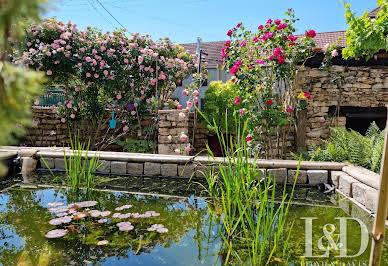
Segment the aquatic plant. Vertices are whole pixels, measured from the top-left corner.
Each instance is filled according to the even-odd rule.
[[[91,188],[94,184],[94,174],[98,168],[103,164],[99,162],[99,156],[94,156],[89,160],[88,154],[90,146],[90,137],[87,144],[80,142],[79,135],[76,135],[74,141],[73,140],[70,133],[70,140],[71,148],[72,152],[69,154],[69,158],[67,160],[66,151],[64,149],[64,158],[66,173],[67,181],[68,185],[72,187],[77,189],[81,187]]]
[[[286,191],[286,185],[283,186],[283,190],[279,204],[275,203],[276,176],[267,176],[257,167],[257,157],[253,154],[249,143],[251,139],[247,135],[247,120],[242,121],[236,111],[234,117],[236,127],[234,131],[235,135],[221,133],[215,121],[211,122],[204,118],[214,129],[220,141],[225,156],[223,160],[216,160],[208,145],[207,148],[210,161],[216,162],[213,166],[209,166],[209,171],[205,175],[208,185],[207,192],[211,195],[211,200],[208,206],[210,211],[219,221],[218,230],[224,242],[224,250],[220,252],[225,255],[223,263],[247,263],[253,265],[261,265],[271,263],[275,260],[287,260],[286,254],[291,227],[285,228],[286,219],[295,186],[294,182],[290,196]],[[228,121],[226,117],[224,129],[228,128]]]

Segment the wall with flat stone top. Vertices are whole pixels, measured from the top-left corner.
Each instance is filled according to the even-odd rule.
[[[296,75],[295,84],[296,93],[302,91],[311,93],[311,98],[309,102],[306,125],[306,130],[307,144],[318,144],[329,138],[329,127],[334,126],[345,126],[346,122],[346,117],[342,116],[338,117],[332,117],[329,113],[329,107],[333,106],[356,107],[384,107],[388,102],[388,66],[361,66],[351,67],[334,65],[327,71],[322,71],[316,68],[304,67],[300,67]],[[343,80],[339,84],[334,81],[342,74]],[[326,118],[323,123],[321,117]]]

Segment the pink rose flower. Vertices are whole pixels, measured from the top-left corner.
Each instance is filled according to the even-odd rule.
[[[99,76],[96,72],[94,75],[95,78],[98,78]]]
[[[335,49],[334,49],[331,54],[332,57],[334,57],[338,56],[338,51]]]
[[[66,108],[70,108],[68,109],[72,108],[72,104],[70,102],[66,105],[68,107]]]
[[[116,97],[116,99],[120,100],[122,98],[121,94],[117,94]]]
[[[180,103],[177,107],[178,110],[182,110],[183,108],[183,107]]]
[[[242,99],[240,97],[236,97],[234,101],[234,104],[237,105],[239,104]]]
[[[88,71],[86,74],[87,79],[88,78],[92,76],[91,75]]]
[[[132,111],[131,114],[133,117],[136,113],[136,111]]]
[[[65,123],[66,121],[65,117],[64,119],[63,117],[61,120],[62,123]]]
[[[188,146],[185,148],[185,152],[190,152],[191,150],[190,146]]]
[[[275,19],[274,23],[277,25],[278,25],[282,22],[278,19]]]
[[[292,113],[293,112],[293,108],[289,107],[287,107],[285,111],[287,113]]]
[[[320,117],[319,120],[322,124],[323,123],[327,120],[323,117]]]
[[[103,73],[106,77],[108,75],[108,71],[106,70],[104,70]]]
[[[231,37],[233,33],[232,29],[231,31],[230,29],[227,33],[227,36]]]
[[[39,105],[39,103],[40,103],[38,99],[37,99],[34,101],[34,105]]]
[[[47,70],[46,75],[50,76],[51,74],[52,76],[52,71],[51,70]]]
[[[128,126],[124,126],[123,129],[124,133],[125,132],[129,130],[129,127]]]
[[[183,90],[182,93],[182,95],[187,96],[188,94],[189,93],[185,90]]]
[[[181,142],[186,141],[187,137],[188,136],[183,133],[181,133],[180,140],[183,141]]]
[[[180,153],[180,149],[176,148],[178,149],[173,150],[175,151],[175,153],[179,155]]]
[[[71,114],[70,116],[73,120],[75,118],[75,114]]]

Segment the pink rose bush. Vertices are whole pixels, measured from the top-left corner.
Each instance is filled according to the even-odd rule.
[[[313,53],[314,43],[313,39],[316,35],[315,30],[307,30],[304,35],[296,36],[294,25],[296,21],[293,10],[291,9],[286,12],[287,18],[283,19],[268,19],[264,25],[259,25],[256,32],[246,30],[242,24],[229,30],[227,34],[230,38],[224,45],[221,51],[223,62],[223,67],[233,75],[231,80],[240,87],[241,96],[233,100],[236,106],[243,99],[246,104],[244,111],[238,115],[248,117],[250,133],[249,145],[257,144],[256,149],[262,151],[267,158],[274,156],[282,157],[283,151],[273,152],[274,147],[269,140],[279,138],[275,142],[279,146],[278,150],[286,146],[282,143],[287,135],[288,125],[293,122],[293,116],[297,103],[297,95],[290,95],[296,71],[296,66],[304,61]]]
[[[59,22],[54,19],[45,19],[40,24],[31,26],[27,31],[25,46],[22,62],[30,68],[45,72],[50,84],[63,84],[67,99],[65,103],[55,106],[56,113],[70,124],[85,118],[97,122],[103,117],[109,117],[110,109],[114,108],[118,118],[120,127],[129,126],[129,128],[138,130],[141,126],[141,118],[146,115],[152,115],[167,102],[177,83],[196,72],[196,58],[184,51],[183,47],[172,43],[168,38],[162,39],[155,42],[147,35],[141,36],[136,33],[128,36],[124,30],[104,33],[89,27],[85,30],[78,30],[76,24]]]

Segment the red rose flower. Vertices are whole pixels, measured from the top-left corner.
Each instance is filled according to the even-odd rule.
[[[242,99],[240,97],[236,97],[234,101],[234,104],[237,105],[239,104]]]
[[[246,137],[246,141],[251,141],[253,138],[251,136],[247,136],[249,137]]]
[[[227,36],[231,37],[233,33],[232,29],[231,31],[230,29],[227,33]]]
[[[316,32],[313,30],[309,30],[308,32],[307,30],[305,34],[307,38],[308,37],[314,38],[316,36]]]
[[[267,106],[271,106],[273,103],[273,101],[271,100],[267,100],[266,103]]]
[[[311,96],[310,93],[306,92],[305,91],[304,96],[308,99],[310,99]]]

